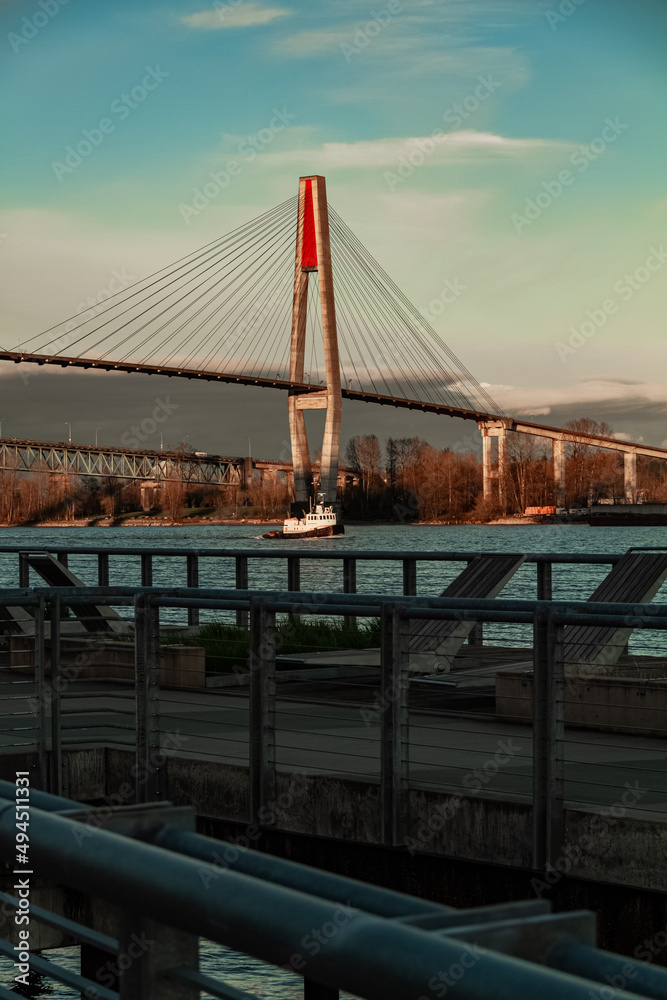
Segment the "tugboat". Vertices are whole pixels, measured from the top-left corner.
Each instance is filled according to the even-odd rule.
[[[344,526],[338,519],[337,515],[332,506],[323,506],[323,494],[319,494],[317,503],[314,508],[311,499],[310,510],[303,518],[290,517],[283,520],[283,531],[273,531],[263,535],[264,538],[284,538],[288,539],[322,537],[344,534]]]

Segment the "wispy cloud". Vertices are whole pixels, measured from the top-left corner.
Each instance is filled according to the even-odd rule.
[[[281,17],[289,15],[291,11],[287,8],[277,7],[264,7],[257,3],[247,1],[238,6],[225,3],[221,3],[213,9],[194,13],[181,18],[181,22],[194,29],[212,30],[230,28],[241,28],[267,24]]]
[[[271,160],[271,166],[299,165],[316,159],[319,169],[380,168],[393,166],[404,157],[427,142],[434,144],[431,136],[417,137],[386,138],[369,141],[324,143],[316,148],[299,148],[273,154],[265,160]],[[516,157],[522,155],[570,149],[570,144],[541,139],[523,138],[510,138],[490,133],[468,130],[443,134],[435,144],[436,148],[429,160],[433,164],[441,165],[450,161],[457,163]]]
[[[639,421],[661,421],[664,425],[664,416],[667,409],[667,386],[659,382],[637,382],[625,385],[619,378],[600,378],[583,380],[579,384],[567,387],[532,389],[510,386],[488,385],[489,392],[507,412],[525,418],[551,417],[554,424],[560,423],[573,413],[586,416],[593,415],[612,423],[624,420]],[[636,433],[620,430],[614,435],[620,439],[627,437],[636,440]]]

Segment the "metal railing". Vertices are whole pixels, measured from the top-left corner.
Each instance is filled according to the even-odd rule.
[[[374,562],[398,564],[402,575],[402,590],[405,595],[417,594],[419,568],[431,563],[468,563],[480,554],[476,551],[346,550],[341,551],[292,549],[273,543],[274,547],[260,550],[251,548],[210,548],[142,546],[73,546],[66,549],[51,548],[63,564],[67,566],[69,557],[92,556],[97,564],[97,582],[99,586],[109,586],[111,560],[135,558],[140,562],[140,573],[134,583],[143,586],[152,586],[154,559],[175,560],[185,564],[184,583],[190,587],[198,586],[200,561],[222,564],[221,576],[240,589],[247,589],[250,582],[250,565],[258,563],[286,563],[284,580],[289,591],[299,591],[303,564],[342,563],[339,583],[344,593],[356,593],[358,568]],[[551,600],[553,588],[553,567],[560,565],[613,565],[623,557],[616,553],[529,553],[525,563],[536,566],[536,597],[540,600]],[[16,555],[18,568],[13,580],[7,581],[26,588],[29,582],[29,569],[24,555],[37,550],[38,546],[12,545],[0,547],[0,554]],[[124,561],[123,572],[128,567]]]
[[[16,893],[0,892],[4,938],[0,952],[15,962],[15,976],[32,972],[80,991],[88,1000],[198,1000],[202,992],[226,1000],[258,1000],[253,994],[242,991],[199,967],[200,938],[231,948],[300,977],[306,1000],[336,1000],[343,989],[364,1000],[402,1000],[406,997],[439,996],[454,985],[461,1000],[504,1000],[508,997],[587,1000],[614,985],[626,998],[663,997],[667,991],[667,971],[596,948],[595,915],[587,911],[553,914],[547,901],[537,900],[460,911],[248,850],[192,833],[193,813],[166,804],[138,809],[89,810],[74,801],[34,792],[17,795],[17,786],[0,781],[0,853],[5,863],[15,864],[18,814],[29,799],[29,872]],[[36,923],[80,943],[82,974],[77,974],[28,950],[37,937]],[[49,909],[30,903],[32,878],[50,882]],[[80,893],[76,921],[64,916],[63,885]],[[30,921],[18,945],[12,932],[14,913],[28,914]],[[10,1000],[17,992],[0,985],[0,997]]]
[[[667,775],[661,762],[665,759],[667,658],[663,642],[655,657],[623,657],[611,640],[605,647],[609,668],[597,661],[589,671],[568,662],[567,628],[576,624],[609,631],[639,629],[660,641],[667,626],[667,606],[400,597],[388,602],[383,595],[317,594],[120,587],[3,591],[0,607],[32,608],[34,635],[8,638],[1,678],[3,753],[35,753],[41,788],[61,792],[64,754],[86,746],[116,746],[134,753],[134,784],[124,801],[150,802],[164,797],[171,756],[247,769],[249,793],[244,822],[263,824],[262,817],[274,814],[282,777],[297,774],[363,783],[378,788],[378,842],[425,851],[443,850],[437,829],[423,832],[410,814],[412,793],[421,789],[442,794],[451,810],[474,798],[523,803],[530,808],[532,847],[515,862],[543,871],[563,854],[565,802],[597,811],[620,802],[651,819],[667,805]],[[494,627],[517,623],[531,629],[534,650],[507,650],[499,668],[484,682],[483,652],[469,646],[449,674],[413,675],[409,644],[424,623],[463,621]],[[249,619],[242,665],[214,675],[206,671],[207,652],[196,646],[204,631],[182,626],[186,660],[179,669],[165,663],[169,634],[159,616],[177,611],[183,616],[193,608],[219,613],[242,611]],[[296,622],[350,618],[380,620],[380,650],[356,650],[347,664],[317,666],[317,655],[295,667],[296,656],[280,658],[280,641]],[[128,634],[86,632],[86,607],[111,605],[127,616]],[[633,780],[642,792],[631,802],[622,797]],[[640,676],[650,658],[657,681]],[[70,625],[61,609],[71,608],[81,617]],[[110,654],[124,655],[120,668]],[[642,702],[632,716],[628,703]],[[586,701],[589,717],[578,714]]]

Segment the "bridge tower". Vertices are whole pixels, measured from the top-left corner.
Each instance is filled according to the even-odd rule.
[[[311,273],[316,273],[318,279],[323,340],[326,384],[324,389],[316,392],[290,391],[288,403],[290,434],[294,474],[295,503],[293,507],[295,513],[307,508],[313,493],[313,477],[304,414],[305,409],[327,409],[323,439],[319,490],[327,504],[337,505],[337,477],[339,457],[342,404],[340,368],[337,335],[325,177],[314,175],[299,179],[298,215],[294,283],[290,363],[290,382],[304,382],[308,282]]]

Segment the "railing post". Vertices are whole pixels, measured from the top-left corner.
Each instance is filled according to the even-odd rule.
[[[537,560],[537,600],[544,601],[548,601],[552,600],[552,563],[545,560]]]
[[[299,592],[301,588],[300,585],[300,557],[290,557],[287,560],[287,573],[288,575],[287,588],[289,592]],[[293,623],[298,623],[300,620],[300,616],[296,614],[290,613],[289,620]]]
[[[135,764],[135,790],[137,803],[153,802],[160,797],[160,772],[164,761],[160,749],[159,712],[159,672],[160,662],[159,639],[159,611],[147,595],[138,595],[135,599],[135,685],[136,739]]]
[[[239,555],[235,557],[235,586],[237,590],[248,590],[248,556]],[[248,626],[248,611],[236,611],[236,625],[245,628]]]
[[[61,707],[61,688],[60,669],[61,665],[60,622],[61,603],[59,595],[52,599],[51,608],[50,651],[50,696],[51,718],[51,770],[49,790],[52,794],[59,796],[63,795],[62,766]]]
[[[357,590],[356,585],[356,569],[357,565],[356,558],[352,557],[343,557],[343,592],[347,594],[356,594]],[[357,620],[357,616],[353,615],[346,615],[344,618],[344,625],[349,628],[355,627]]]
[[[199,584],[199,569],[198,556],[195,554],[188,554],[186,558],[187,588],[198,588]],[[188,626],[199,626],[200,616],[199,608],[190,607],[187,612],[188,616]]]
[[[320,984],[320,983],[304,978],[304,987],[303,1000],[338,1000],[339,994],[339,990],[335,987]]]
[[[119,975],[110,953],[85,942],[80,943],[80,975],[94,982],[99,982],[99,974],[103,974],[106,987],[118,992],[119,988]],[[90,990],[86,993],[80,994],[81,1000],[88,1000],[95,996]]]
[[[67,568],[68,566],[68,553],[65,549],[65,551],[59,551],[56,553],[56,557],[63,566]]]
[[[484,642],[484,623],[480,621],[475,623],[469,633],[467,643],[468,645],[478,647],[483,646]],[[466,565],[470,565],[471,561],[470,559]]]
[[[40,790],[47,791],[49,778],[47,724],[48,716],[47,707],[49,703],[50,691],[46,682],[45,616],[45,600],[41,596],[35,609],[34,656],[35,695],[37,705],[37,747],[39,786]]]
[[[152,587],[153,583],[153,577],[152,554],[141,554],[141,586],[146,587]]]
[[[536,608],[534,619],[533,702],[533,869],[544,873],[562,853],[564,832],[563,801],[564,693],[563,625],[555,623],[552,610],[547,607]]]
[[[27,559],[27,553],[21,552],[19,554],[19,588],[29,588],[29,565]]]
[[[382,843],[389,846],[403,846],[406,830],[409,770],[408,757],[409,733],[408,699],[409,685],[407,643],[407,619],[404,611],[393,604],[387,605],[383,604],[381,614],[381,701],[383,708],[380,719],[381,751],[381,793]]]
[[[275,666],[276,644],[275,630],[276,620],[275,611],[269,611],[264,602],[254,597],[250,603],[250,658],[249,662],[250,680],[250,791],[251,823],[257,823],[263,807],[275,801]]]
[[[199,966],[199,937],[168,926],[148,917],[126,910],[121,914],[119,940],[119,955],[115,962],[121,969],[119,980],[119,996],[121,1000],[200,1000],[200,987],[169,975],[170,971],[183,968],[197,970]],[[128,961],[121,964],[121,958]]]
[[[479,621],[473,625],[468,637],[468,645],[478,647],[484,646],[483,622]]]
[[[288,577],[287,588],[289,592],[296,592],[300,591],[300,558],[291,556],[287,560],[287,571]]]
[[[97,557],[98,567],[98,585],[101,587],[109,587],[109,554],[100,552]]]
[[[403,594],[413,596],[417,594],[417,560],[413,558],[403,559]]]

